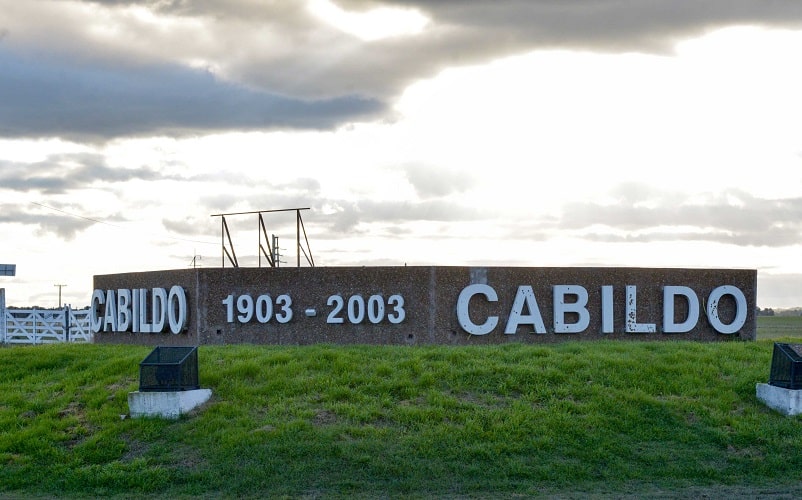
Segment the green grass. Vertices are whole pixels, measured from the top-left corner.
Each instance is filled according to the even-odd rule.
[[[59,345],[0,348],[0,496],[312,496],[478,496],[684,493],[688,496],[725,492],[764,496],[774,492],[802,492],[802,419],[785,417],[766,408],[755,396],[755,383],[768,381],[772,341],[702,343],[680,342],[571,342],[555,345],[451,346],[201,346],[200,353],[201,386],[213,389],[213,398],[200,412],[174,421],[120,418],[128,412],[127,393],[138,387],[138,363],[150,352],[150,347],[109,345]],[[793,337],[776,323],[770,323],[773,338]],[[759,338],[767,325],[761,317]]]
[[[758,339],[782,340],[783,339],[790,340],[794,338],[802,339],[802,316],[762,316],[758,318]]]

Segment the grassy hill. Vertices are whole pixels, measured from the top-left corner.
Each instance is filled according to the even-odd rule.
[[[750,343],[628,342],[574,342],[543,346],[513,344],[487,347],[315,346],[300,347],[256,346],[200,347],[201,386],[213,389],[213,398],[199,413],[174,421],[121,418],[128,413],[127,393],[138,388],[138,364],[151,349],[143,346],[59,345],[0,348],[0,496],[310,496],[579,496],[665,495],[694,497],[703,495],[756,496],[802,494],[802,420],[774,413],[755,398],[755,383],[768,380],[772,341],[762,340]],[[787,318],[760,318],[760,339],[799,336]]]

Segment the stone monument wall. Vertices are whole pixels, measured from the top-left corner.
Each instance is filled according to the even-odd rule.
[[[206,268],[158,271],[95,276],[92,306],[96,342],[160,345],[186,345],[248,343],[283,344],[342,343],[377,344],[447,344],[456,345],[610,339],[723,341],[756,339],[756,270],[730,269],[460,267],[401,267],[232,268]]]

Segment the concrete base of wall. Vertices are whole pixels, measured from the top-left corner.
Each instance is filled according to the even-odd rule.
[[[792,416],[802,414],[802,390],[793,390],[762,383],[756,384],[756,392],[757,398],[773,409],[787,416]]]
[[[131,418],[148,417],[157,417],[175,419],[208,401],[212,393],[211,389],[197,389],[197,390],[166,392],[132,392],[128,394],[129,410]]]

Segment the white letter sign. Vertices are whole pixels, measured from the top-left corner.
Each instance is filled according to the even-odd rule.
[[[546,330],[532,287],[527,285],[521,285],[518,288],[505,329],[505,334],[515,334],[520,324],[532,324],[535,332],[539,334],[545,334]],[[523,314],[524,306],[529,312],[529,314]]]
[[[663,309],[663,333],[686,333],[692,330],[698,322],[699,314],[699,301],[695,292],[690,288],[686,286],[664,286]],[[688,313],[686,319],[681,323],[675,323],[675,296],[684,296],[688,305]]]
[[[723,334],[732,334],[737,332],[745,325],[747,314],[747,308],[746,299],[742,291],[736,287],[728,285],[724,285],[713,290],[708,298],[707,311],[708,320],[715,330]],[[721,298],[726,295],[730,295],[734,298],[736,307],[736,314],[734,320],[727,326],[720,320],[718,307]]]
[[[498,316],[490,316],[482,325],[477,325],[471,321],[469,310],[469,304],[472,297],[478,294],[484,295],[487,300],[493,302],[499,301],[495,290],[490,286],[483,284],[473,284],[464,288],[458,297],[457,306],[457,317],[462,329],[472,335],[485,335],[489,333],[496,327],[498,320]]]
[[[588,298],[588,292],[584,287],[577,285],[555,285],[554,290],[553,302],[554,308],[554,327],[555,333],[578,333],[587,329],[590,321],[590,315],[587,308]],[[575,323],[565,323],[565,317],[566,313],[576,313],[579,320]],[[568,303],[565,299],[567,295],[572,295],[576,296],[576,301]]]
[[[627,285],[626,288],[626,333],[656,333],[656,325],[653,323],[637,323],[637,287],[633,285]]]

